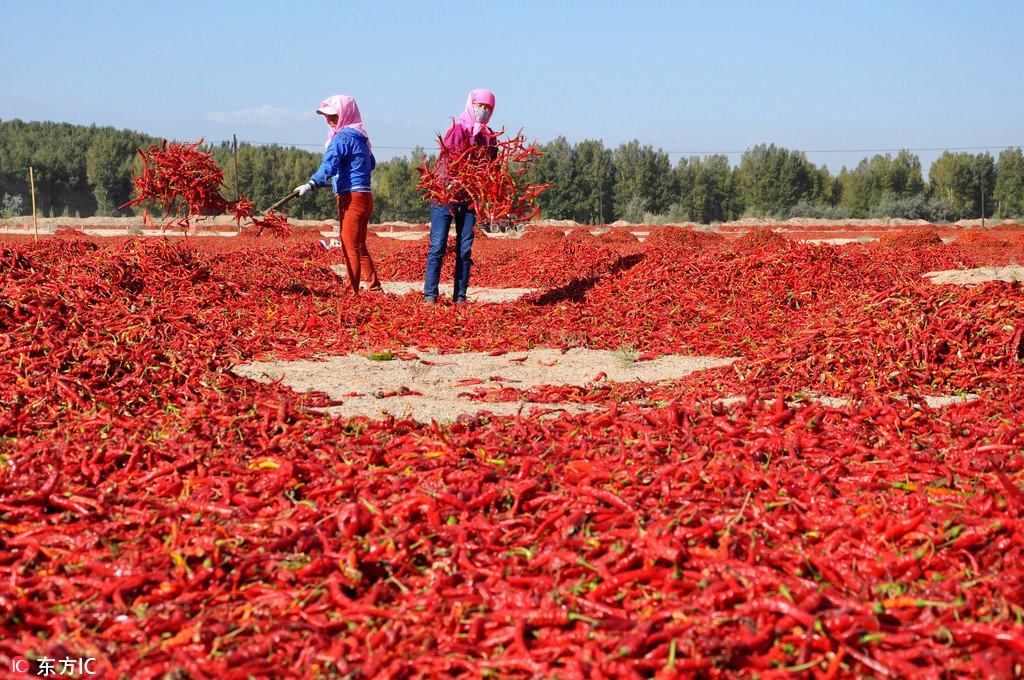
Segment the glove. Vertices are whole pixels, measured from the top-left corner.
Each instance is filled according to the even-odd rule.
[[[294,191],[298,192],[299,197],[303,197],[312,190],[314,186],[312,182],[307,183],[299,186]]]

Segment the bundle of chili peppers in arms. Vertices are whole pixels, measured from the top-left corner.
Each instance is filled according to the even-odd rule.
[[[520,179],[541,154],[535,147],[535,142],[527,146],[521,129],[515,137],[503,140],[504,129],[495,135],[497,152],[492,158],[488,148],[472,145],[461,148],[444,147],[443,139],[439,138],[440,154],[432,163],[423,157],[423,166],[417,168],[421,174],[419,186],[427,202],[445,205],[455,202],[468,195],[481,220],[491,222],[506,219],[516,222],[527,222],[540,214],[540,208],[534,201],[549,185],[530,185]]]
[[[226,187],[223,172],[216,164],[211,154],[200,150],[201,141],[194,143],[168,143],[165,139],[160,146],[151,146],[146,151],[138,150],[143,162],[143,170],[140,176],[133,175],[133,183],[139,195],[119,208],[140,205],[161,207],[170,219],[164,226],[164,230],[176,223],[187,230],[192,219],[234,212],[236,223],[240,225],[243,220],[251,220],[258,229],[257,236],[266,227],[282,236],[291,230],[285,217],[271,213],[261,218],[254,216],[254,203],[240,194],[236,201],[229,201],[222,196],[221,189]]]

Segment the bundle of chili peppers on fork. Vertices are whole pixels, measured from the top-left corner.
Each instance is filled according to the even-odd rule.
[[[419,186],[427,202],[444,205],[454,202],[458,196],[468,195],[471,199],[471,206],[477,211],[480,221],[491,222],[506,219],[516,222],[527,222],[540,214],[540,208],[534,201],[549,185],[531,185],[522,181],[522,176],[542,153],[535,149],[536,141],[527,146],[521,129],[514,138],[501,139],[503,130],[495,135],[497,152],[492,158],[487,148],[472,145],[462,148],[444,147],[443,140],[439,138],[440,154],[431,162],[424,156],[422,167],[417,168],[421,174]]]
[[[198,149],[203,140],[195,143],[168,143],[165,139],[160,146],[151,146],[146,151],[138,150],[143,162],[143,172],[137,176],[133,173],[133,180],[138,196],[119,207],[140,205],[161,207],[170,219],[164,226],[165,230],[175,222],[187,231],[192,219],[234,212],[237,225],[244,220],[251,220],[258,229],[257,236],[265,227],[283,236],[290,231],[287,219],[272,212],[261,218],[254,216],[254,203],[240,194],[236,201],[226,200],[221,193],[221,188],[228,188],[223,180],[224,176],[210,153]]]

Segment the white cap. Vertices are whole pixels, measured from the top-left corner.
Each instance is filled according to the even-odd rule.
[[[317,114],[328,115],[326,116],[333,115],[337,115],[337,112],[331,107],[327,105],[324,105],[319,108],[316,111]]]

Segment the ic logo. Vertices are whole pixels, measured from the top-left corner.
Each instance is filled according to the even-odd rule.
[[[29,660],[22,656],[11,657],[10,664],[10,671],[13,675],[22,676],[28,674],[30,667]]]

